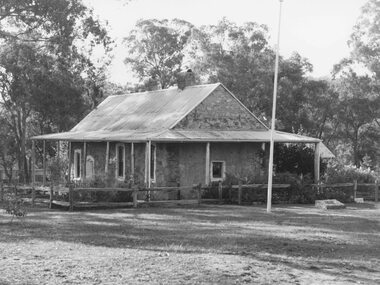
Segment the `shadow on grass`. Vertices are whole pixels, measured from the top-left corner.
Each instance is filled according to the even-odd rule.
[[[8,217],[0,214],[0,224],[1,230],[0,243],[15,242],[25,242],[36,239],[48,242],[58,241],[103,247],[121,248],[182,253],[219,253],[246,256],[272,263],[281,262],[293,267],[299,269],[329,271],[331,267],[348,266],[349,270],[358,270],[371,272],[371,268],[356,268],[352,265],[338,264],[342,260],[378,259],[380,255],[379,223],[380,211],[377,207],[354,204],[345,210],[323,211],[310,206],[287,205],[274,207],[272,214],[267,214],[265,207],[244,207],[225,205],[203,205],[199,207],[165,208],[147,208],[68,212],[39,208],[30,210],[29,214],[23,222],[8,223]],[[309,259],[322,260],[317,267],[300,261]]]
[[[0,243],[15,242],[28,242],[32,240],[40,240],[46,242],[57,242],[80,243],[84,245],[115,248],[126,248],[161,252],[184,253],[215,253],[244,256],[272,263],[283,263],[293,268],[323,272],[327,274],[343,274],[334,270],[342,266],[349,271],[357,270],[371,273],[375,269],[359,264],[343,264],[341,260],[377,260],[380,255],[380,218],[380,209],[374,204],[354,204],[343,210],[327,211],[319,210],[312,206],[286,205],[274,207],[272,213],[268,215],[264,206],[246,207],[223,205],[203,205],[199,207],[123,209],[71,212],[41,208],[30,209],[28,216],[22,221],[15,221],[10,225],[8,216],[0,212]],[[363,277],[359,281],[365,283],[370,280]]]

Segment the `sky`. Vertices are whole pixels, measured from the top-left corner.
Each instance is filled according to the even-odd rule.
[[[94,9],[94,13],[98,15],[101,20],[108,22],[110,34],[115,40],[116,46],[113,51],[114,58],[109,69],[110,80],[115,83],[124,84],[135,81],[130,70],[124,65],[123,61],[126,56],[126,49],[123,44],[123,40],[139,19],[170,19],[177,18],[185,20],[197,26],[215,24],[224,17],[238,24],[250,21],[267,25],[269,29],[270,43],[274,48],[277,38],[280,1],[276,0],[84,0],[86,4]],[[349,55],[349,48],[347,44],[362,7],[367,0],[284,0],[282,6],[282,12],[280,34],[280,54],[288,58],[295,50],[302,56],[308,58],[314,69],[310,76],[317,77],[324,77],[329,76],[334,64],[338,63],[343,58]]]

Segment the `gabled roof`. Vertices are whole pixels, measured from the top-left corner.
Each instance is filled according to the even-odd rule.
[[[80,141],[109,141],[132,142],[140,142],[149,140],[160,141],[195,142],[232,142],[236,141],[245,142],[268,142],[270,138],[270,130],[256,117],[229,91],[220,83],[203,85],[189,86],[184,89],[171,88],[163,90],[112,96],[107,97],[104,101],[69,132],[50,134],[32,137],[36,140],[57,140]],[[172,128],[184,118],[211,94],[218,86],[222,86],[228,93],[235,100],[257,121],[265,127],[260,130],[254,131],[234,130],[178,130]],[[277,142],[312,143],[321,141],[314,138],[276,131],[273,138]]]
[[[102,131],[113,132],[157,130],[164,130],[170,128],[192,110],[210,94],[219,84],[210,84],[208,85],[189,86],[182,90],[175,88],[139,93],[111,96],[107,97],[102,103],[70,131],[74,132],[83,132]]]

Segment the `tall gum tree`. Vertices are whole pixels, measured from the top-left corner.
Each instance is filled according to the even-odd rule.
[[[1,84],[2,112],[15,136],[18,148],[18,157],[21,181],[26,181],[28,173],[26,163],[27,139],[29,135],[39,133],[37,126],[49,122],[54,122],[61,131],[70,127],[64,122],[72,122],[76,119],[67,120],[67,116],[60,117],[58,110],[63,110],[73,102],[79,107],[83,107],[81,95],[84,94],[83,89],[85,79],[82,75],[92,68],[90,56],[93,48],[101,44],[108,53],[111,40],[102,24],[93,16],[92,12],[78,0],[39,0],[27,1],[5,0],[1,2],[0,17],[0,34],[1,42],[0,69],[2,80]]]
[[[269,45],[268,40],[269,36],[267,27],[254,22],[249,22],[242,25],[238,25],[224,18],[217,25],[203,26],[193,34],[189,58],[193,59],[191,67],[205,82],[221,82],[230,90],[252,111],[263,118],[271,118],[274,71],[273,69],[275,56],[274,50]],[[281,57],[279,75],[279,107],[277,127],[287,131],[298,131],[304,123],[307,118],[302,110],[306,99],[304,93],[307,80],[306,75],[312,68],[311,64],[296,52],[290,58],[286,59]]]
[[[192,31],[193,25],[185,21],[177,19],[171,20],[163,20],[152,19],[148,20],[139,20],[136,24],[134,29],[130,32],[129,36],[124,39],[128,50],[128,55],[124,61],[126,65],[130,66],[132,70],[139,78],[143,89],[164,89],[175,84],[176,80],[176,73],[181,72],[184,54],[184,50]]]

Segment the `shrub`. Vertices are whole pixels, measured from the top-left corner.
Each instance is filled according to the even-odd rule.
[[[274,158],[274,162],[276,173],[293,173],[299,175],[309,175],[313,180],[314,176],[314,149],[310,148],[305,144],[275,144]],[[327,165],[323,161],[320,164],[320,169],[321,173],[324,173]]]
[[[47,169],[47,173],[51,175],[48,178],[49,180],[54,182],[55,183],[59,183],[65,181],[65,176],[68,170],[68,163],[67,159],[61,158],[52,158],[48,163]]]
[[[132,192],[114,191],[102,191],[102,188],[129,188],[129,181],[119,181],[111,174],[106,175],[104,174],[95,176],[94,179],[76,183],[76,187],[91,188],[99,188],[99,191],[85,191],[75,192],[74,200],[79,201],[104,202],[132,202]]]
[[[12,224],[14,217],[21,218],[21,217],[25,217],[27,214],[27,209],[25,205],[23,200],[15,196],[13,197],[5,203],[5,205],[4,209],[6,213],[12,216],[11,221]]]
[[[353,165],[345,165],[337,161],[333,161],[328,164],[328,166],[324,176],[324,180],[326,184],[339,183],[351,182],[356,180],[360,183],[374,183],[376,180],[376,173],[369,168],[361,167],[357,167]]]

